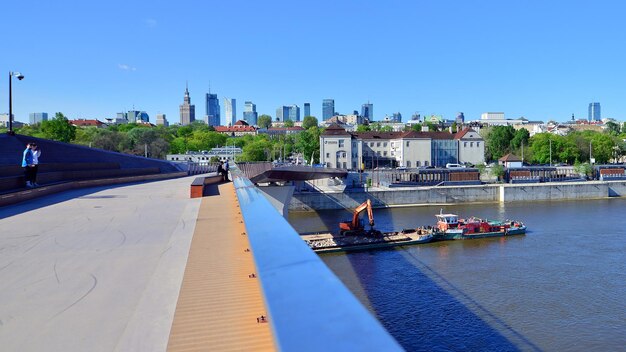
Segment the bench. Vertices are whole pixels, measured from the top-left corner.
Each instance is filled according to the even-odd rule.
[[[207,185],[211,185],[219,183],[223,180],[222,176],[216,172],[207,174],[207,176],[196,177],[193,181],[190,186],[190,198],[196,198],[203,197],[205,193],[205,189]]]

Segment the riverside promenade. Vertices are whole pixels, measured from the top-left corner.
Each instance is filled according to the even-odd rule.
[[[236,200],[232,183],[220,185],[215,196],[189,199],[190,176],[164,181],[73,190],[0,208],[0,345],[6,351],[158,351],[173,350],[250,349],[273,350],[269,324],[258,324],[255,319],[264,312],[258,281],[248,278],[255,270],[249,253],[245,253],[245,237],[240,234],[242,225],[236,217]],[[221,295],[232,297],[231,305],[242,301],[249,309],[229,309],[224,303],[215,300]],[[238,334],[247,336],[246,345],[237,345]],[[211,236],[220,237],[215,245],[211,244]],[[245,297],[239,297],[233,292],[243,292]]]

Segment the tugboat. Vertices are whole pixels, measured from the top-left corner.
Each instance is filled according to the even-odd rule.
[[[458,215],[454,214],[445,214],[441,213],[436,216],[438,221],[432,232],[433,236],[433,241],[450,240],[470,239],[492,237],[496,237],[525,234],[526,230],[526,226],[522,222],[509,220],[501,221],[488,220],[472,217],[465,219],[459,219]]]

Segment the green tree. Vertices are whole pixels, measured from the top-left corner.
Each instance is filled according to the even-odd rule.
[[[393,132],[393,128],[391,126],[385,125],[387,126],[382,126],[379,131],[382,132]]]
[[[297,150],[301,151],[306,159],[309,160],[312,156],[315,163],[319,162],[319,158],[320,140],[321,129],[316,126],[314,126],[298,134],[296,145]]]
[[[497,177],[499,181],[500,180],[501,180],[505,173],[504,167],[501,165],[497,164],[491,167],[491,171],[492,175]]]
[[[284,127],[294,127],[294,122],[292,120],[288,119],[284,121]]]
[[[357,127],[356,131],[359,132],[364,132],[371,131],[371,129],[370,125],[359,124]]]
[[[272,148],[271,144],[268,140],[261,139],[248,144],[243,148],[243,152],[239,160],[244,161],[264,161],[269,160],[269,152]]]
[[[260,128],[268,128],[271,126],[272,120],[271,116],[263,114],[264,115],[260,115],[257,120],[257,123]]]
[[[413,124],[411,127],[412,130],[416,132],[421,132],[422,130],[422,125],[418,123],[419,124]]]
[[[452,133],[456,133],[458,129],[457,123],[455,122],[453,122],[451,126],[452,132]]]
[[[72,125],[66,117],[62,113],[58,112],[55,114],[55,118],[41,123],[41,130],[43,134],[44,138],[55,140],[68,143],[75,139],[76,133],[76,127]]]
[[[530,134],[528,130],[523,128],[520,129],[515,131],[512,139],[510,143],[510,145],[512,149],[511,151],[516,151],[516,152],[521,149],[522,144],[527,147],[529,144]]]
[[[512,126],[494,126],[490,132],[485,142],[493,160],[497,160],[504,155],[510,152],[511,142],[515,134],[515,131]]]
[[[620,131],[620,126],[616,123],[612,121],[610,121],[605,124],[608,133],[615,136],[619,135]]]
[[[312,127],[317,127],[318,125],[318,121],[316,117],[312,116],[305,116],[303,120],[302,127],[306,130],[307,130]]]

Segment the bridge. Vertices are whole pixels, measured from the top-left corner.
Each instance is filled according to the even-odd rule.
[[[309,248],[254,183],[236,166],[230,169],[233,182],[214,185],[204,197],[189,199],[189,186],[194,176],[172,177],[155,180],[131,180],[127,183],[89,185],[34,197],[27,201],[0,208],[0,301],[0,344],[6,350],[129,351],[283,350],[288,351],[352,350],[402,350],[397,343],[371,314]]]

